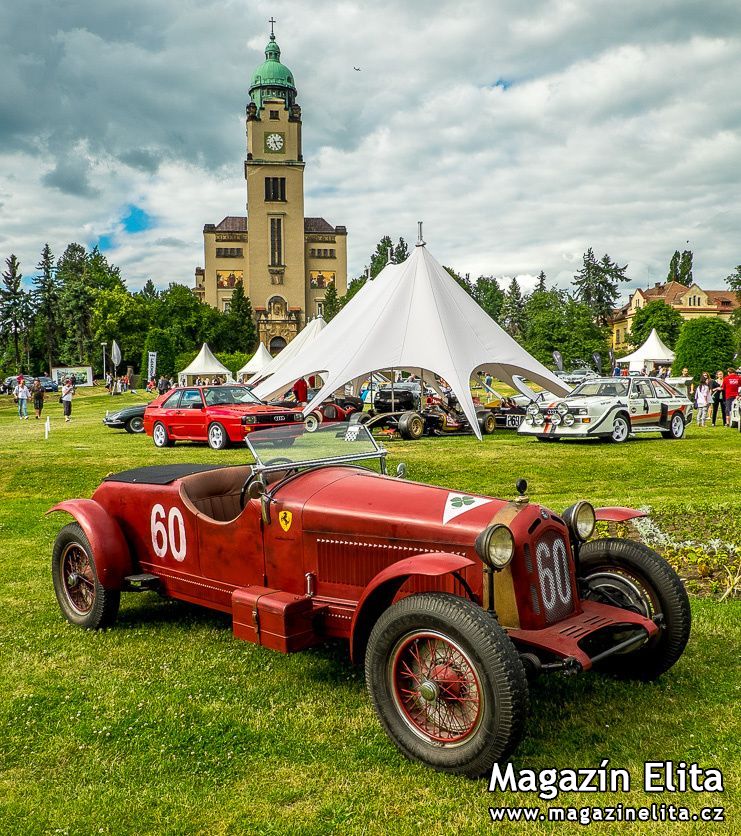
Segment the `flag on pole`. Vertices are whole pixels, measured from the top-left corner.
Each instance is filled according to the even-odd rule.
[[[111,358],[115,368],[120,364],[121,360],[121,352],[117,342],[113,340],[111,352]]]
[[[149,380],[156,375],[157,352],[151,352],[151,350],[148,354],[148,361],[147,376]]]

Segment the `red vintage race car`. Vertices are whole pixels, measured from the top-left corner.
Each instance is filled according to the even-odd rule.
[[[232,385],[177,387],[148,404],[144,414],[144,431],[153,438],[156,447],[169,447],[177,440],[206,441],[212,449],[223,449],[231,444],[244,442],[247,435],[258,430],[303,422],[304,416],[299,410],[265,404],[256,397],[247,386]]]
[[[385,731],[406,756],[444,771],[478,777],[513,751],[523,733],[528,705],[528,676],[549,672],[576,673],[594,668],[646,680],[657,678],[680,658],[690,634],[690,604],[678,576],[660,556],[639,543],[617,539],[591,539],[596,518],[622,521],[642,514],[627,508],[594,509],[582,500],[559,514],[528,500],[523,480],[513,501],[406,481],[402,464],[395,479],[385,474],[385,454],[363,425],[323,424],[313,433],[295,427],[292,445],[278,450],[291,430],[267,430],[247,437],[255,464],[229,467],[176,464],[137,469],[108,476],[89,499],[68,500],[53,507],[75,518],[58,533],[53,549],[52,572],[57,599],[66,619],[84,628],[102,628],[115,622],[121,592],[147,590],[230,613],[235,636],[283,652],[299,651],[333,637],[349,640],[352,660],[364,666],[370,697]]]

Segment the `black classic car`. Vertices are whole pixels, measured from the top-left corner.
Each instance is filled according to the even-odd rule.
[[[108,427],[114,429],[123,429],[130,433],[144,433],[144,427],[143,421],[146,404],[137,404],[139,405],[130,406],[109,414],[103,419],[103,423]]]

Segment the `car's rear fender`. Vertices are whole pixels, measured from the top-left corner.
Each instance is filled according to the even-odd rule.
[[[595,516],[597,521],[618,522],[622,522],[637,518],[649,516],[646,511],[619,506],[608,506],[595,509]]]
[[[96,571],[101,585],[108,589],[120,589],[126,575],[132,574],[132,563],[130,550],[118,524],[101,505],[91,499],[75,499],[61,502],[49,510],[47,514],[60,511],[70,514],[83,530],[92,548]]]
[[[398,591],[408,578],[414,576],[436,577],[462,570],[475,564],[471,559],[455,554],[444,552],[434,552],[421,554],[406,558],[388,566],[376,575],[366,587],[359,601],[352,620],[350,639],[351,660],[358,664],[362,664],[368,639],[376,621],[383,611],[389,607]]]

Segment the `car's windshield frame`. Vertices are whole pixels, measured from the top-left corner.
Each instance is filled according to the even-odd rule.
[[[209,407],[218,406],[233,406],[256,405],[262,405],[263,402],[246,386],[228,384],[222,385],[202,387],[202,391],[205,404]],[[248,396],[243,400],[234,400],[227,402],[212,402],[208,397],[213,393],[229,393],[234,399],[233,390],[238,390]]]
[[[575,389],[569,394],[568,398],[579,397],[628,397],[630,381],[622,378],[592,378],[577,385]],[[603,387],[615,387],[616,390],[622,388],[623,391],[618,391],[612,393],[601,391]],[[597,391],[590,391],[588,390],[596,387]]]
[[[333,422],[322,425],[311,433],[303,424],[283,428],[267,429],[246,437],[245,441],[256,462],[252,466],[253,475],[280,471],[305,469],[330,465],[350,464],[364,461],[379,460],[382,473],[386,474],[386,449],[380,446],[367,427],[360,423],[348,424],[341,422]],[[322,456],[291,461],[289,456],[294,445],[283,443],[292,438],[318,439],[333,432],[337,438],[342,434],[347,442],[352,443],[364,441],[369,442],[370,448],[358,453],[351,453]],[[273,463],[269,460],[264,461],[264,449],[276,454],[282,461]],[[259,442],[270,442],[264,446]]]

